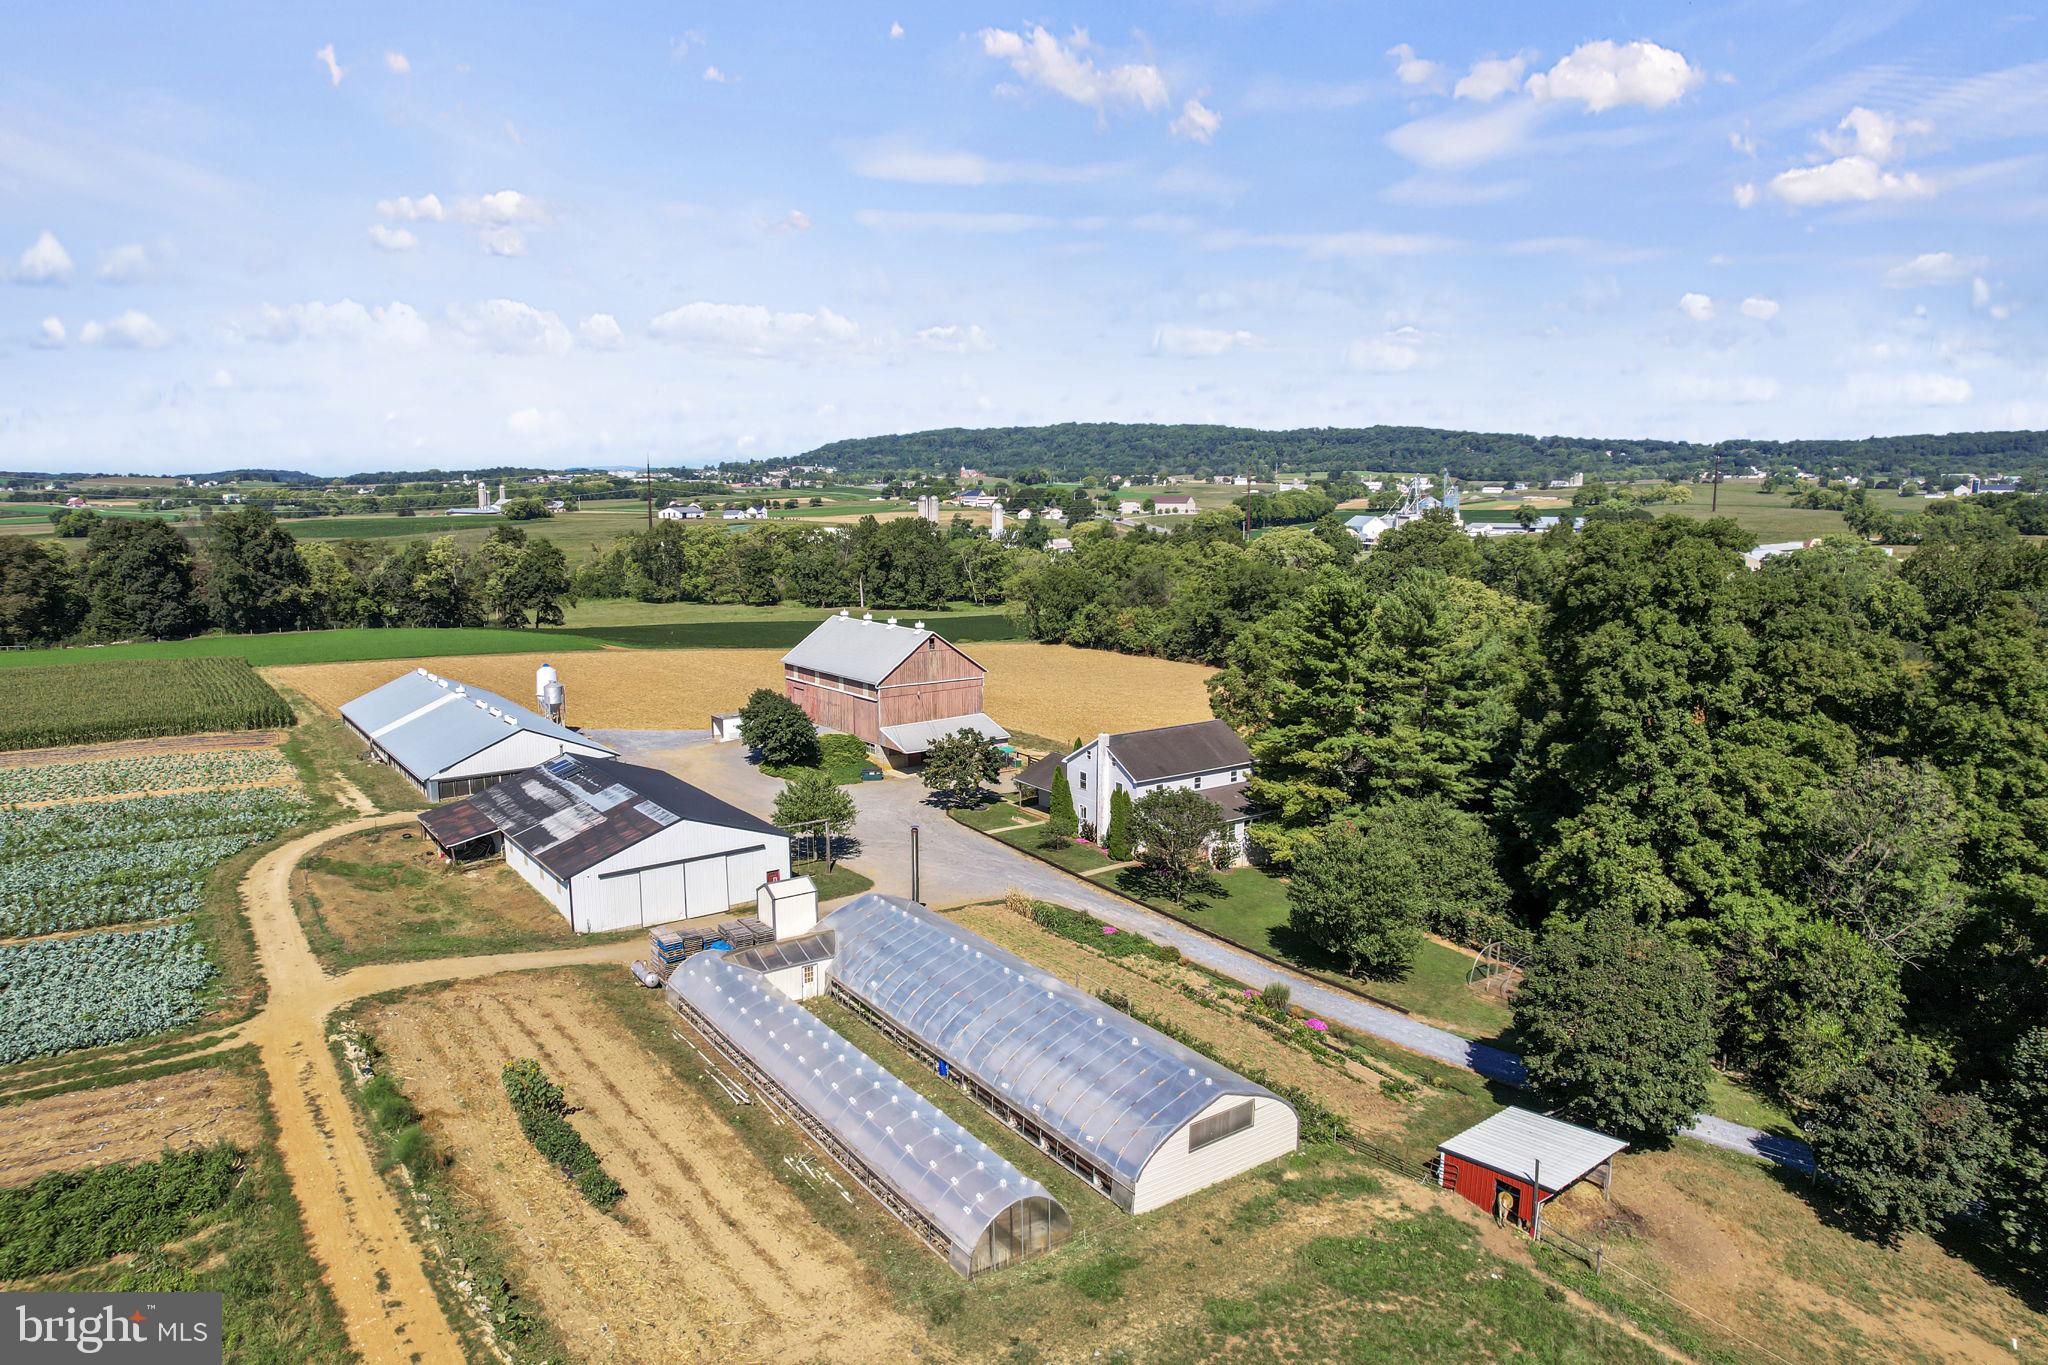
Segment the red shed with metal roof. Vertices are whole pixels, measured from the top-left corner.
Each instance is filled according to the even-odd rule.
[[[1598,1180],[1604,1194],[1611,1189],[1613,1158],[1629,1144],[1599,1132],[1527,1110],[1511,1107],[1438,1144],[1439,1183],[1501,1219],[1532,1229],[1539,1224],[1540,1204],[1589,1176]]]

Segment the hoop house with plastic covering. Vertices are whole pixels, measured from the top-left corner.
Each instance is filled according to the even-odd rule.
[[[1298,1117],[1281,1098],[915,902],[869,892],[826,918],[838,946],[832,987],[915,1053],[962,1083],[976,1099],[1131,1212],[1145,1212],[1292,1150],[1298,1145]]]
[[[805,1009],[792,1003],[757,973],[735,964],[719,951],[694,955],[671,975],[667,988],[670,1001],[734,1060],[756,1085],[771,1093],[861,1184],[968,1277],[1042,1253],[1064,1242],[1072,1229],[1069,1214],[1048,1192]]]

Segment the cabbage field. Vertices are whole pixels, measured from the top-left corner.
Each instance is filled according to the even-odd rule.
[[[279,781],[291,777],[294,770],[276,750],[266,748],[155,755],[0,769],[0,806],[32,802],[58,802],[140,791],[239,786]]]
[[[14,668],[8,671],[9,705],[0,718],[0,750],[92,743],[131,738],[286,727],[295,723],[291,707],[240,658],[188,658],[153,660],[108,660],[96,663]]]
[[[200,1016],[215,968],[191,926],[183,923],[0,946],[0,1065],[85,1048],[102,1046],[181,1026]]]
[[[112,924],[177,917],[199,910],[204,878],[219,862],[239,850],[282,833],[304,818],[308,801],[295,785],[9,810],[0,824],[0,937],[24,937]]]

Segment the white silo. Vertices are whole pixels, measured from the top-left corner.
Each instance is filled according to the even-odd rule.
[[[551,719],[559,723],[561,718],[564,691],[556,670],[552,664],[543,662],[536,671],[536,699],[542,712]]]

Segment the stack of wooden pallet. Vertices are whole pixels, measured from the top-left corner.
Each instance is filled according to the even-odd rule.
[[[655,929],[650,932],[650,966],[655,973],[665,981],[675,967],[703,946],[704,938],[703,932],[677,929]]]
[[[733,920],[719,922],[712,934],[737,949],[774,941],[774,930],[758,918],[751,916]]]

